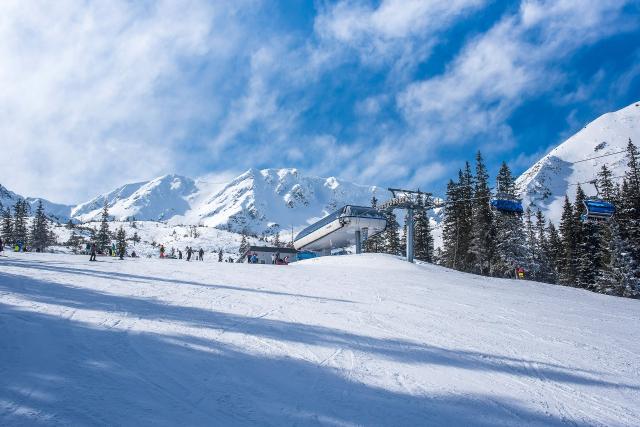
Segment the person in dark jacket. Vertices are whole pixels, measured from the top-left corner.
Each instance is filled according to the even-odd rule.
[[[202,261],[203,261],[204,251],[202,248],[200,248],[199,253],[199,260]]]
[[[191,257],[193,252],[191,247],[188,247],[187,250],[187,261],[190,261]]]
[[[218,253],[218,262],[223,262],[223,253],[221,249],[220,249]]]
[[[91,244],[90,253],[90,261],[96,261],[96,249],[97,251],[96,244],[94,243]]]
[[[182,252],[179,248],[178,251],[178,259],[182,259]]]

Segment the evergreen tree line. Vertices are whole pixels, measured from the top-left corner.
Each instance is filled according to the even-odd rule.
[[[546,220],[540,210],[533,212],[529,207],[523,214],[492,210],[490,203],[493,193],[489,184],[489,176],[480,152],[476,154],[474,172],[469,162],[459,171],[457,181],[450,180],[447,188],[443,219],[443,246],[435,258],[441,265],[461,271],[489,276],[513,278],[520,267],[525,270],[526,279],[587,289],[595,292],[640,299],[640,157],[637,147],[629,140],[626,151],[627,170],[621,182],[617,182],[606,165],[602,166],[594,182],[602,199],[616,205],[616,214],[608,221],[587,221],[584,216],[586,212],[584,204],[586,196],[581,186],[577,185],[576,200],[572,204],[566,194],[559,229],[551,222]],[[496,178],[495,193],[507,199],[519,200],[515,181],[507,164],[503,163]]]
[[[364,252],[375,253],[386,253],[396,255],[406,255],[406,221],[401,234],[397,218],[393,210],[385,213],[387,224],[386,229],[381,233],[377,235],[369,237],[364,241],[363,248]],[[414,224],[414,257],[419,260],[430,262],[434,262],[434,241],[431,232],[431,227],[426,209],[416,209],[413,214]],[[371,203],[372,207],[377,208],[378,202],[377,198],[373,195]],[[420,203],[425,203],[425,199],[419,199]]]
[[[4,243],[11,246],[20,245],[25,249],[37,251],[43,251],[49,246],[55,243],[56,239],[50,224],[50,220],[47,218],[40,200],[31,221],[29,221],[30,207],[28,203],[23,199],[18,199],[12,209],[11,207],[3,208],[0,206],[1,225],[0,230]]]

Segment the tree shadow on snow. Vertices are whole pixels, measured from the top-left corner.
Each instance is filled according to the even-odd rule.
[[[321,326],[260,317],[252,317],[193,307],[167,304],[152,298],[113,295],[85,288],[80,288],[60,283],[33,279],[26,276],[0,273],[0,292],[7,292],[19,295],[31,301],[65,306],[74,309],[97,310],[147,320],[171,321],[200,328],[236,333],[279,341],[341,349],[370,354],[403,363],[447,366],[461,369],[487,371],[534,378],[542,377],[548,381],[598,387],[640,390],[640,385],[608,381],[598,377],[599,373],[542,361],[532,360],[459,349],[450,349],[408,340],[372,337]]]
[[[93,270],[63,266],[59,263],[55,261],[37,261],[14,259],[2,260],[2,263],[8,266],[29,269],[34,269],[71,274],[75,274],[107,279],[112,279],[116,278],[121,281],[143,283],[150,283],[159,282],[175,284],[180,284],[210,288],[252,293],[257,293],[278,296],[284,296],[334,302],[349,303],[353,303],[355,301],[300,294],[233,286],[229,285],[211,284],[172,278],[168,279],[156,276],[148,276],[117,272],[102,272],[97,270]]]
[[[511,425],[563,425],[562,419],[532,411],[504,398],[486,395],[432,395],[418,396],[371,386],[348,378],[328,367],[290,358],[275,358],[245,353],[238,349],[215,341],[90,327],[82,323],[0,304],[0,331],[14,342],[4,342],[0,356],[3,368],[0,384],[0,420],[3,425],[45,424],[102,425],[248,425],[271,426],[298,425],[461,425],[488,426]]]

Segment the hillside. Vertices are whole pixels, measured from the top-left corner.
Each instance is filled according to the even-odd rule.
[[[637,145],[640,141],[640,102],[630,105],[618,111],[605,114],[590,123],[577,133],[558,146],[536,163],[518,178],[517,183],[525,204],[542,210],[546,216],[556,222],[560,220],[562,205],[566,193],[573,200],[578,183],[583,183],[582,187],[588,195],[595,195],[595,187],[587,182],[595,178],[602,165],[606,164],[615,177],[622,176],[625,170],[624,153],[585,161],[584,160],[624,150],[630,137]]]
[[[634,426],[640,425],[640,323],[638,301],[604,296],[572,288],[474,276],[430,265],[411,265],[390,256],[373,254],[315,259],[286,267],[152,259],[116,260],[102,258],[92,264],[83,256],[12,253],[0,260],[0,425],[124,425],[296,425],[371,426],[382,425],[517,426],[580,425]]]

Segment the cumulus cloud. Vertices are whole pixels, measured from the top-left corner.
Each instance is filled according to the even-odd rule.
[[[487,32],[478,36],[467,44],[443,74],[421,81],[411,83],[397,98],[398,105],[409,122],[415,126],[417,131],[428,132],[434,141],[460,143],[475,135],[488,134],[499,137],[498,142],[508,142],[510,130],[505,123],[508,117],[527,97],[546,92],[560,84],[565,77],[562,70],[555,66],[557,62],[580,47],[590,44],[620,30],[621,12],[625,2],[589,2],[589,7],[580,1],[565,0],[555,1],[524,1],[516,15],[507,15]]]
[[[3,175],[3,184],[20,192],[69,202],[109,188],[127,179],[147,178],[175,166],[172,153],[185,133],[185,122],[216,117],[216,106],[202,101],[184,69],[192,59],[205,56],[223,61],[235,53],[234,43],[242,36],[227,20],[237,11],[233,8],[208,5],[200,2],[88,2],[68,0],[52,2],[2,2],[0,17],[0,102],[1,168],[9,173]]]

